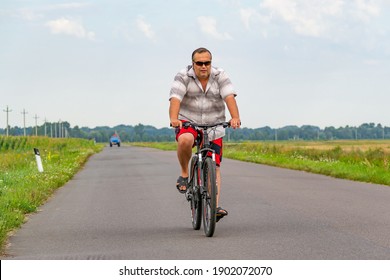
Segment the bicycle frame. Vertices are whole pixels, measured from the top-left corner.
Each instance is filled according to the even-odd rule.
[[[196,150],[195,154],[197,157],[197,162],[194,166],[194,168],[197,168],[198,180],[197,185],[201,190],[201,194],[204,195],[205,191],[203,182],[204,182],[203,174],[202,169],[203,171],[203,166],[204,160],[207,156],[210,151],[213,162],[215,162],[215,151],[211,147],[208,134],[207,129],[211,128],[215,128],[218,126],[222,126],[225,128],[229,126],[229,122],[222,122],[210,125],[206,124],[198,124],[190,122],[183,123],[183,127],[188,127],[192,126],[198,133],[202,135],[202,140],[198,139],[195,139],[196,146]],[[193,181],[193,177],[189,179]],[[195,169],[194,172],[190,172],[194,175]]]

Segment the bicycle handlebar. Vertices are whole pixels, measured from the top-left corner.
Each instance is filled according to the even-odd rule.
[[[193,122],[187,121],[183,123],[183,127],[186,128],[192,126],[204,129],[215,127],[221,125],[225,128],[228,127],[230,127],[230,122],[223,122],[212,124],[198,124]],[[171,123],[170,126],[171,127],[173,127]]]
[[[225,128],[230,126],[230,122],[223,122],[212,124],[199,124],[192,122],[184,122],[183,125],[183,127],[187,128],[191,126],[192,126],[204,129],[211,128],[222,125]]]

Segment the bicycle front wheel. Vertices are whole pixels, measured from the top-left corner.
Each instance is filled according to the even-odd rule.
[[[201,204],[201,199],[199,186],[199,182],[200,174],[198,174],[199,170],[197,163],[197,156],[193,156],[191,161],[190,170],[190,178],[191,178],[189,187],[191,191],[191,197],[190,204],[191,208],[192,224],[194,230],[199,230],[201,226],[201,213],[202,209]]]
[[[217,191],[216,178],[216,167],[215,162],[213,162],[211,158],[207,157],[204,163],[203,170],[204,189],[202,194],[203,218],[204,231],[207,237],[212,237],[214,233],[216,225],[216,195]]]

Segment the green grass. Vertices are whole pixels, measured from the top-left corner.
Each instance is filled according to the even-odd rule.
[[[379,184],[390,185],[390,141],[383,140],[379,141],[321,141],[317,142],[297,141],[265,142],[224,143],[224,152],[223,157],[250,162],[304,171],[352,180]],[[176,150],[176,143],[171,142],[169,143],[138,143],[133,145],[142,146],[147,146],[167,150]]]
[[[0,241],[1,251],[3,251],[8,234],[24,222],[26,214],[33,212],[48,199],[57,188],[65,184],[80,168],[85,163],[89,156],[101,150],[103,146],[97,145],[92,141],[77,139],[55,139],[44,137],[0,137]],[[38,148],[40,151],[44,172],[40,173],[38,171],[33,148]]]

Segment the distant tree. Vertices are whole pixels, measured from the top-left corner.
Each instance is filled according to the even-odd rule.
[[[342,139],[390,139],[390,127],[385,127],[380,124],[370,123],[364,123],[357,127],[353,127],[349,126],[336,128],[332,126],[321,129],[318,126],[306,125],[300,127],[291,125],[276,129],[268,126],[253,129],[249,128],[236,129],[228,128],[227,127],[225,141],[274,141],[277,132],[277,140],[295,140],[299,139],[306,140],[312,140],[319,139],[323,140]],[[62,122],[61,127],[67,131],[67,135],[62,135],[62,137],[68,136],[77,138],[94,139],[98,142],[107,142],[109,138],[114,132],[118,133],[122,141],[136,142],[141,141],[175,141],[175,137],[174,130],[166,127],[158,129],[149,125],[145,125],[140,123],[134,126],[128,125],[119,125],[114,127],[102,126],[93,128],[76,126],[72,128],[69,122]],[[46,132],[48,137],[59,137],[58,129],[59,123],[46,123]],[[10,127],[9,134],[15,136],[24,134],[24,129],[20,127]],[[35,126],[26,127],[26,135],[35,135]],[[38,129],[38,135],[44,135],[45,132],[44,123]],[[0,127],[0,135],[5,135],[5,129]]]
[[[137,135],[139,140],[138,141],[142,139],[143,138],[145,126],[142,124],[140,123],[134,127],[134,131],[136,135]]]

